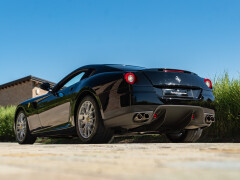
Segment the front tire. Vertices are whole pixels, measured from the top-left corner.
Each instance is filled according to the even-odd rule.
[[[15,124],[15,133],[16,139],[19,144],[34,144],[35,140],[36,142],[36,137],[32,136],[29,129],[27,118],[24,112],[22,111],[20,111],[17,116],[17,118]]]
[[[112,132],[104,126],[101,116],[99,108],[94,98],[90,96],[86,96],[80,103],[78,107],[76,118],[76,125],[77,133],[80,139],[83,143],[107,143],[112,137]]]
[[[198,128],[199,129],[183,130],[182,132],[170,133],[166,134],[167,138],[172,142],[177,143],[191,143],[195,142],[200,138],[202,133],[202,129]]]

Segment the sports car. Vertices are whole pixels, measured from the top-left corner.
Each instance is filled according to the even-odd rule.
[[[200,137],[204,128],[208,127],[215,121],[214,100],[211,81],[200,77],[195,73],[183,70],[156,68],[148,68],[126,65],[107,64],[105,65],[87,65],[77,69],[69,74],[53,87],[48,83],[41,84],[40,88],[48,92],[46,94],[26,101],[18,105],[16,109],[14,127],[16,138],[19,144],[33,144],[37,137],[78,137],[82,143],[107,143],[114,135],[154,133],[160,134],[164,134],[173,142],[196,142]]]

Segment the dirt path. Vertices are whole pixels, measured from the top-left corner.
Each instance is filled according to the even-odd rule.
[[[165,180],[172,179],[216,179],[239,179],[240,175],[240,144],[172,144],[168,143],[156,144],[116,144],[94,145],[41,145],[41,144],[21,146],[14,143],[0,143],[0,179],[3,180],[7,179],[12,180],[45,180],[54,179],[58,180],[81,179],[87,180],[90,179],[136,179],[140,180],[151,179],[161,179]]]

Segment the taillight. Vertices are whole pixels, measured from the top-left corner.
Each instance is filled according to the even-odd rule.
[[[207,86],[211,89],[212,89],[212,83],[210,79],[204,79],[205,82]]]
[[[177,72],[184,73],[184,71],[180,70],[175,70],[167,69],[162,70],[165,72]]]
[[[132,84],[134,84],[136,80],[136,78],[134,74],[132,73],[126,73],[124,76],[125,79],[127,83]]]

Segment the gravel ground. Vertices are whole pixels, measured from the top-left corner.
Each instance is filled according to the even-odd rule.
[[[87,180],[98,179],[112,179],[116,180],[125,179],[136,179],[140,180],[153,179],[162,179],[166,180],[179,179],[219,179],[239,179],[240,175],[240,144],[227,143],[211,144],[202,143],[190,144],[159,143],[157,144],[118,144],[86,145],[81,144],[49,145],[40,144],[30,145],[20,145],[13,143],[0,143],[0,179],[3,180],[45,180],[54,179],[58,180],[75,179],[82,179]]]

